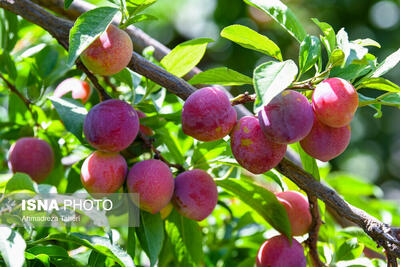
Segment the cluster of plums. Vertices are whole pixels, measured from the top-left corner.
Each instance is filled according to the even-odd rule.
[[[182,124],[183,132],[201,141],[209,142],[221,139],[230,134],[232,153],[240,165],[254,174],[261,174],[275,167],[283,159],[288,144],[299,142],[306,153],[322,161],[329,161],[344,152],[350,140],[350,129],[349,125],[358,106],[358,95],[351,83],[339,78],[329,78],[316,86],[311,102],[301,93],[291,90],[286,90],[277,96],[255,116],[246,116],[237,121],[237,114],[226,94],[222,90],[212,87],[206,87],[196,91],[185,102],[182,112]],[[154,159],[145,160],[137,163],[129,170],[125,158],[119,153],[130,146],[140,131],[145,135],[152,135],[154,131],[138,122],[145,114],[123,101],[112,99],[99,103],[90,110],[85,119],[83,129],[87,142],[97,150],[86,158],[81,168],[81,181],[86,190],[92,194],[108,194],[117,192],[126,181],[128,192],[139,194],[140,199],[138,205],[141,209],[154,214],[171,208],[171,203],[184,216],[190,219],[201,221],[211,213],[217,204],[218,194],[216,185],[212,177],[205,171],[198,169],[182,172],[175,179],[168,165],[162,161]],[[84,65],[95,74],[110,75],[117,73],[127,66],[132,56],[132,42],[126,33],[111,24],[80,56]],[[50,146],[46,141],[35,138],[20,138],[11,148],[9,154],[9,167],[14,172],[24,172],[37,182],[43,182],[50,173],[54,164],[54,154]],[[268,240],[260,247],[257,258],[257,266],[307,266],[302,245],[293,238],[289,239],[281,234]],[[300,236],[307,233],[311,224],[311,218],[308,201],[302,194],[294,191],[278,192],[276,197],[285,208],[290,222],[292,236]],[[87,83],[72,78],[65,81],[58,86],[53,95],[60,97],[71,91],[74,99],[81,99],[84,104],[90,96],[90,88]]]
[[[328,161],[340,155],[346,148],[349,143],[351,134],[349,125],[358,106],[358,96],[356,91],[350,83],[340,78],[329,78],[316,86],[312,98],[312,103],[301,93],[291,90],[286,90],[271,100],[258,114],[258,118],[254,116],[246,116],[237,121],[237,115],[226,94],[221,90],[211,87],[202,88],[191,95],[184,104],[182,115],[182,125],[184,133],[202,141],[213,141],[218,140],[229,134],[231,138],[231,147],[233,155],[242,167],[255,174],[264,173],[277,165],[283,158],[288,145],[299,141],[304,151],[313,157],[323,161]]]
[[[97,150],[84,161],[81,171],[81,179],[84,186],[89,193],[96,194],[113,193],[120,189],[126,180],[128,192],[139,194],[140,203],[136,203],[143,210],[153,213],[157,213],[166,208],[171,201],[175,207],[182,215],[194,220],[202,220],[210,214],[216,205],[218,196],[216,185],[212,177],[204,171],[197,169],[183,172],[174,179],[171,171],[168,165],[160,160],[152,159],[142,161],[137,163],[129,170],[126,162],[119,152],[127,148],[134,140],[139,132],[147,128],[140,129],[138,112],[126,102],[114,99],[102,102],[93,107],[86,116],[83,129],[88,143]]]

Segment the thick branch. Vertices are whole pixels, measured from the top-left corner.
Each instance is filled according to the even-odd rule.
[[[390,227],[390,226],[381,222],[364,211],[351,205],[344,200],[333,190],[317,181],[308,173],[301,169],[296,165],[286,159],[283,159],[276,168],[279,172],[289,178],[305,191],[321,199],[326,205],[335,210],[338,214],[359,226],[380,246],[384,247],[389,252],[397,257],[400,257],[400,241],[397,239],[396,234]]]
[[[283,159],[276,169],[284,175],[292,180],[301,188],[307,192],[312,196],[316,196],[326,203],[326,205],[335,210],[342,216],[358,225],[380,245],[385,248],[391,260],[395,256],[400,258],[400,242],[397,238],[396,234],[390,227],[363,211],[351,205],[345,201],[333,190],[317,181],[309,174],[293,163],[286,159]],[[68,36],[69,30],[72,24],[54,16],[37,6],[26,0],[0,0],[0,7],[4,8],[23,17],[24,18],[37,24],[46,30],[56,38],[64,47],[68,47]],[[174,77],[169,73],[141,57],[138,54],[134,53],[129,67],[165,87],[171,92],[184,98],[190,95],[195,89],[180,78]]]

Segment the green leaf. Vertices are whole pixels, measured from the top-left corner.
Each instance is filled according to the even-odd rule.
[[[316,64],[321,55],[321,45],[319,40],[316,36],[307,35],[306,37],[300,45],[299,62],[300,73],[304,73],[310,69],[314,64]]]
[[[323,38],[321,35],[321,40],[325,46],[328,52],[328,55],[331,55],[331,52],[335,49],[336,45],[336,35],[334,30],[331,25],[327,24],[329,23],[321,22],[316,18],[312,18],[312,21],[317,25],[318,25],[324,34]]]
[[[344,229],[339,231],[338,234],[349,238],[357,238],[358,242],[377,252],[381,253],[382,252],[382,248],[377,248],[375,241],[371,239],[371,237],[366,234],[361,228],[357,227],[348,227]]]
[[[75,0],[64,0],[64,8],[67,9],[68,9],[73,2]]]
[[[141,246],[149,258],[150,260],[151,266],[154,266],[156,263],[162,247],[164,236],[163,222],[161,218],[159,213],[153,214],[148,213],[141,210],[140,217],[140,226],[136,229],[136,233],[139,240]]]
[[[157,134],[159,134],[162,140],[162,141],[167,147],[169,151],[172,155],[177,164],[178,163],[182,164],[185,160],[182,153],[180,146],[179,141],[172,133],[172,132],[165,128],[161,128],[157,130]]]
[[[0,225],[0,253],[6,265],[10,267],[20,267],[24,266],[25,260],[24,252],[26,247],[26,243],[22,236],[16,231],[13,230],[7,226]]]
[[[98,252],[94,250],[91,251],[88,261],[88,266],[99,267],[104,267],[106,266],[105,263],[107,257],[105,255]]]
[[[382,197],[382,190],[377,186],[373,184],[363,181],[363,179],[347,173],[341,173],[335,172],[335,174],[329,175],[326,180],[330,186],[331,186],[338,192],[345,197],[348,196],[355,196],[359,197],[363,196],[368,197],[373,196],[378,197]],[[358,190],[354,190],[355,187]]]
[[[189,266],[201,266],[200,262],[201,262],[203,258],[202,243],[202,234],[199,226],[197,222],[186,218],[180,215],[177,211],[173,210],[165,222],[165,229],[170,241],[174,251],[176,257],[179,263],[183,263],[179,266],[191,265]]]
[[[238,85],[252,84],[252,78],[240,73],[230,69],[226,67],[221,67],[217,68],[211,69],[199,73],[192,78],[189,82],[191,84],[216,84],[229,86]]]
[[[379,65],[372,75],[373,78],[382,76],[383,75],[395,67],[400,61],[400,49],[398,49],[398,50],[390,55],[381,63]]]
[[[72,66],[75,61],[84,50],[104,32],[112,21],[114,17],[120,9],[109,7],[100,7],[81,14],[75,22],[74,26],[71,28],[69,38],[69,52],[67,65]]]
[[[303,169],[312,175],[315,179],[319,181],[320,179],[320,175],[318,166],[315,159],[307,154],[302,148],[299,142],[296,145],[296,149],[300,156],[301,161],[303,166]]]
[[[45,246],[35,246],[28,249],[27,252],[28,252],[34,255],[45,254],[51,257],[69,257],[68,252],[62,247],[55,245],[49,245]]]
[[[100,236],[94,235],[88,235],[77,233],[59,233],[55,234],[51,234],[45,238],[35,242],[39,242],[55,240],[63,242],[72,243],[92,249],[112,259],[122,266],[125,267],[131,267],[135,266],[131,257],[121,248],[117,244],[112,244],[108,238]]]
[[[147,20],[157,20],[158,18],[152,15],[148,14],[141,14],[134,16],[128,19],[121,27],[121,28],[125,28],[132,24]]]
[[[352,41],[353,43],[363,46],[374,46],[380,48],[381,48],[381,45],[377,42],[376,41],[369,38],[365,38],[367,39],[359,39]]]
[[[254,108],[256,114],[262,107],[266,105],[277,95],[287,88],[294,80],[298,72],[296,64],[292,60],[288,60],[283,62],[274,62],[270,61],[260,65],[254,70],[253,81],[255,90],[257,97],[255,101]]]
[[[158,0],[126,0],[126,3],[127,9],[130,15],[134,15],[140,12],[141,12],[156,2]]]
[[[5,187],[5,193],[9,193],[21,191],[26,191],[37,192],[37,187],[33,181],[30,177],[30,176],[24,173],[17,173],[12,176],[12,177],[7,183]]]
[[[283,205],[279,202],[274,194],[262,187],[247,181],[235,179],[226,179],[222,180],[216,181],[217,185],[223,188],[228,193],[238,198],[259,214],[274,228],[286,236],[290,238],[291,234],[291,228],[287,213]]]
[[[201,38],[199,39],[189,40],[178,45],[169,53],[163,58],[160,62],[165,69],[176,76],[181,77],[188,73],[191,70],[199,63],[203,56],[206,50],[208,42],[213,42],[213,40],[208,38]]]
[[[357,88],[368,88],[386,91],[391,92],[400,92],[400,87],[392,82],[386,79],[380,77],[378,78],[370,78],[365,80],[358,85]]]
[[[330,56],[329,61],[329,65],[336,66],[340,66],[344,64],[345,60],[345,55],[343,51],[339,49],[334,49],[336,50],[333,50]]]
[[[353,239],[346,240],[338,249],[335,254],[336,261],[348,260],[352,260],[357,258],[361,256],[362,253],[364,248],[364,245],[359,243],[357,239],[358,238],[351,238]]]
[[[271,40],[267,37],[258,33],[255,31],[245,26],[239,25],[232,25],[225,28],[221,31],[221,36],[234,42],[240,45],[245,48],[251,49],[268,55],[282,61],[282,56],[280,48]]]
[[[275,20],[290,34],[300,43],[303,41],[307,34],[304,28],[300,23],[292,11],[284,4],[278,0],[243,0],[248,4],[258,8],[268,14]]]
[[[200,143],[195,147],[192,158],[191,159],[191,163],[194,168],[198,168],[201,166],[207,166],[206,162],[214,159],[221,155],[227,149],[228,145],[224,140],[217,140],[219,141],[209,142],[204,142]]]
[[[75,100],[66,98],[48,97],[51,101],[60,117],[64,124],[67,130],[73,134],[82,142],[84,142],[82,137],[82,133],[83,125],[87,112],[87,111],[82,104]]]

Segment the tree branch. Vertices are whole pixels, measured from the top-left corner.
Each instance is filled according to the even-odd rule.
[[[24,103],[29,111],[32,112],[31,109],[30,105],[31,103],[26,97],[21,94],[16,87],[12,84],[0,73],[0,79],[2,79],[7,86],[11,92],[15,93]]]
[[[397,238],[397,233],[388,226],[365,212],[351,205],[345,201],[333,190],[317,181],[308,173],[296,165],[285,158],[280,163],[276,168],[281,173],[297,184],[300,188],[324,201],[326,205],[337,211],[340,215],[358,225],[380,246],[384,247],[389,256],[388,257],[393,265],[393,257],[400,257],[400,242]],[[28,0],[0,0],[0,7],[8,10],[40,26],[46,30],[62,44],[66,49],[68,46],[68,39],[69,33],[72,23],[54,16]],[[146,60],[134,52],[133,57],[129,65],[131,69],[151,79],[157,83],[165,87],[171,92],[185,99],[196,89],[188,84],[182,79],[175,77],[166,71]]]
[[[309,253],[313,262],[314,266],[317,267],[326,266],[321,260],[319,256],[317,245],[319,233],[319,230],[322,222],[321,220],[318,203],[318,199],[315,195],[311,195],[308,191],[307,193],[310,207],[310,212],[312,216],[312,221],[309,232],[309,236],[306,242],[309,248]]]

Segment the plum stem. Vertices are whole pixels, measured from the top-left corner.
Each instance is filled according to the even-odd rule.
[[[246,93],[241,94],[230,100],[231,101],[231,105],[233,106],[246,103],[249,102],[254,102],[256,98],[256,94],[251,94],[251,96],[248,92],[244,92]]]
[[[185,171],[185,169],[181,164],[177,164],[171,163],[163,157],[161,153],[153,144],[153,139],[150,138],[144,134],[140,132],[139,131],[139,136],[143,141],[146,146],[154,153],[154,158],[162,161],[168,165],[170,167],[177,169],[179,173]]]

